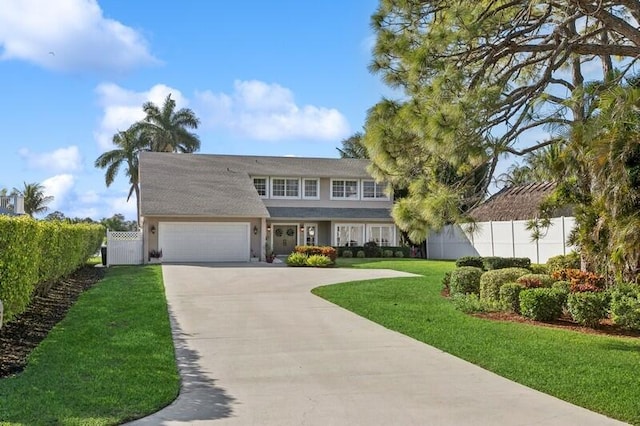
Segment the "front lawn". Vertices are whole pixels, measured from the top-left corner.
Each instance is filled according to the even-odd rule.
[[[451,303],[440,295],[442,274],[454,267],[453,262],[433,261],[410,259],[339,259],[338,266],[365,268],[386,268],[421,274],[416,278],[400,278],[355,282],[314,288],[313,293],[387,327],[429,344],[517,382],[578,405],[633,424],[640,424],[640,391],[637,374],[640,363],[640,339],[596,335],[519,323],[499,322],[469,316],[455,309]]]
[[[171,402],[178,395],[179,383],[160,266],[141,267],[115,267],[109,269],[104,279],[82,295],[66,316],[33,352],[24,371],[16,376],[0,379],[0,425],[28,424],[33,425],[95,425],[116,424],[154,412]]]

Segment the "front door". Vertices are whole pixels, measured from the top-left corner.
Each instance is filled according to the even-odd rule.
[[[273,242],[273,250],[276,255],[289,255],[293,250],[297,243],[297,226],[293,225],[274,225]]]

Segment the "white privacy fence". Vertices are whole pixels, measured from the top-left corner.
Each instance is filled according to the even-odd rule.
[[[448,225],[440,232],[430,234],[426,242],[427,258],[434,259],[456,259],[463,256],[490,256],[513,257],[529,257],[533,263],[545,263],[549,257],[569,253],[573,248],[566,243],[568,235],[573,228],[575,222],[573,217],[561,217],[551,219],[552,224],[538,241],[533,240],[531,231],[526,230],[527,220],[511,221],[477,222],[475,232],[469,232],[459,225]]]
[[[141,231],[126,232],[124,231],[107,231],[107,266],[116,265],[137,265],[143,263],[143,235]]]

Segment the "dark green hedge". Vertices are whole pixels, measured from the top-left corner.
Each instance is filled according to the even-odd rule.
[[[366,257],[382,257],[385,250],[391,250],[394,254],[398,251],[401,251],[403,253],[403,257],[410,257],[410,246],[378,246],[379,251],[376,251],[377,256],[367,256],[367,253],[371,253],[372,250],[371,247],[357,246],[337,246],[336,249],[339,257],[343,257],[342,252],[347,249],[353,253],[354,257],[358,251],[363,251]]]
[[[0,216],[0,298],[4,305],[4,322],[8,321],[25,310],[39,286],[45,287],[81,267],[88,258],[98,250],[104,237],[104,228],[100,225],[78,224],[69,224],[61,222],[39,222],[27,217],[8,217]]]

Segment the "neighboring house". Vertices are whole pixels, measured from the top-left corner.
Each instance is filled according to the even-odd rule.
[[[141,192],[141,225],[144,230],[145,253],[162,250],[164,262],[250,261],[250,257],[264,259],[268,250],[280,255],[289,254],[296,245],[362,245],[370,240],[382,245],[396,246],[400,235],[389,214],[394,200],[385,194],[385,185],[376,183],[367,172],[368,160],[318,158],[182,154],[141,152],[139,162],[139,177]]]
[[[0,196],[0,214],[5,215],[11,215],[11,216],[24,214],[24,197],[17,195],[12,195],[10,196]]]

